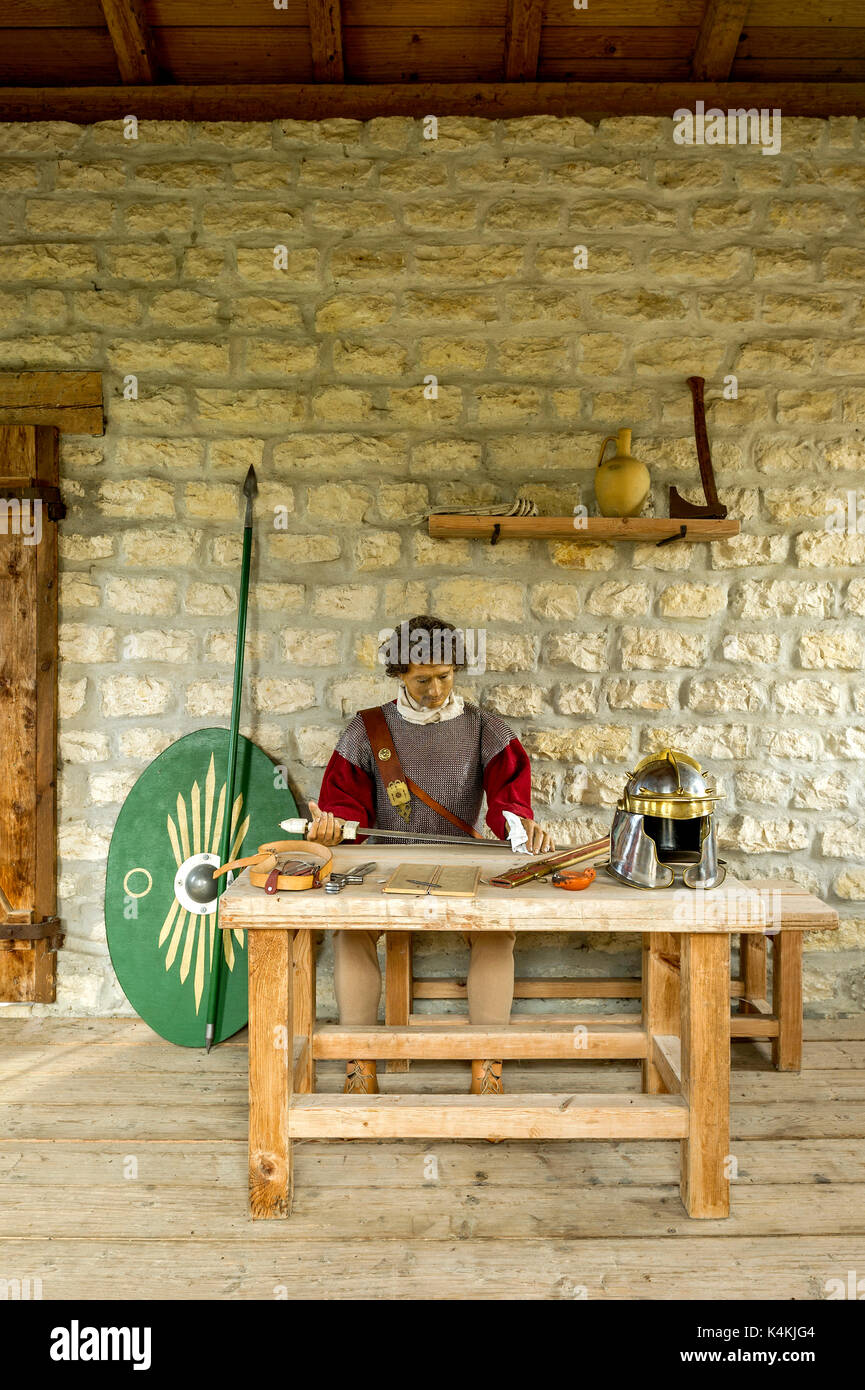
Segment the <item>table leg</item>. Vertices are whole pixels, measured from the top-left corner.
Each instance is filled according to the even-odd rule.
[[[729,1215],[729,1179],[726,1169],[730,1148],[729,1120],[730,1062],[729,1017],[730,940],[727,933],[683,933],[681,939],[681,1044],[682,1092],[689,1105],[689,1138],[682,1141],[681,1196],[691,1218],[725,1217]]]
[[[782,930],[773,935],[773,981],[772,990],[773,1012],[778,1021],[778,1035],[772,1039],[772,1062],[779,1071],[800,1071],[802,1062],[803,1002],[802,988],[803,944],[801,931]]]
[[[742,1014],[752,1014],[758,1012],[750,1001],[756,999],[765,1000],[767,996],[767,938],[760,933],[740,933],[739,940],[740,969],[743,985],[743,997],[738,1002],[738,1012]]]
[[[648,1056],[642,1061],[642,1090],[648,1094],[662,1094],[667,1092],[660,1073],[652,1060],[652,1037],[658,1035],[679,1035],[679,969],[676,963],[680,948],[678,938],[669,933],[644,933],[642,940],[642,1022],[648,1038]]]
[[[293,1087],[292,1066],[293,1013],[292,986],[292,931],[255,929],[248,931],[249,1007],[249,1204],[252,1218],[283,1217],[290,1213],[292,1197],[292,1164],[287,1122]]]
[[[410,932],[386,931],[385,936],[386,953],[385,976],[385,1022],[390,1027],[407,1027],[413,1004],[413,965],[412,936]],[[386,1065],[387,1073],[408,1072],[410,1065],[409,1059],[390,1059]]]
[[[313,1036],[316,1013],[316,971],[313,932],[309,930],[298,930],[295,935],[293,949],[293,1028],[294,1038],[302,1041],[303,1050],[294,1078],[295,1089],[300,1093],[312,1093],[315,1089],[315,1062],[313,1054]]]

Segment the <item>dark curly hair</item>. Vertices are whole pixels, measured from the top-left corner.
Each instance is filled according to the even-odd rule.
[[[439,661],[443,664],[451,664],[457,670],[466,668],[464,633],[454,625],[431,615],[418,615],[399,624],[388,639],[379,647],[379,653],[385,663],[386,674],[391,677],[403,676],[408,670],[411,663],[410,655],[415,634],[419,634],[421,643],[426,642],[433,658],[440,652]],[[392,653],[394,644],[398,645],[399,661],[390,660],[388,654]],[[439,664],[435,660],[429,659],[416,664]]]

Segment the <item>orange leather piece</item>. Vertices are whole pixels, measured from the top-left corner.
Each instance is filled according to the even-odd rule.
[[[554,886],[570,891],[577,891],[587,888],[594,880],[596,876],[596,870],[591,866],[582,870],[561,870],[553,879]]]

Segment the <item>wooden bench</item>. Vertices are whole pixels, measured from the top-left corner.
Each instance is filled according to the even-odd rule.
[[[777,1070],[800,1072],[802,1060],[802,989],[803,931],[828,929],[832,910],[805,889],[788,880],[750,880],[747,886],[759,891],[766,901],[770,925],[764,934],[739,933],[739,976],[731,978],[730,993],[738,1008],[730,1017],[731,1039],[770,1039],[772,1062]],[[466,980],[414,976],[411,933],[386,932],[385,1023],[394,1027],[434,1023],[434,1017],[414,1013],[414,1001],[466,999]],[[642,999],[642,977],[574,978],[536,978],[516,978],[514,999]],[[511,1022],[566,1023],[573,1017],[513,1013]],[[389,1072],[407,1072],[409,1059],[393,1057],[386,1063]],[[768,947],[771,942],[773,961],[771,1003],[768,996]],[[672,954],[678,950],[673,937]]]

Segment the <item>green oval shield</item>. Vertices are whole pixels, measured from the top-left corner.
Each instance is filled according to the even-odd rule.
[[[146,768],[126,799],[113,832],[107,866],[105,900],[106,933],[112,963],[125,996],[142,1019],[166,1040],[187,1047],[204,1047],[208,989],[214,949],[222,949],[224,957],[215,1039],[218,1043],[238,1031],[247,1022],[247,952],[244,932],[222,932],[217,928],[216,897],[209,885],[210,866],[217,863],[224,819],[229,731],[216,728],[195,731],[176,741]],[[295,801],[281,772],[259,748],[239,736],[231,824],[231,859],[253,854],[262,842],[285,837],[279,821],[298,814]]]

